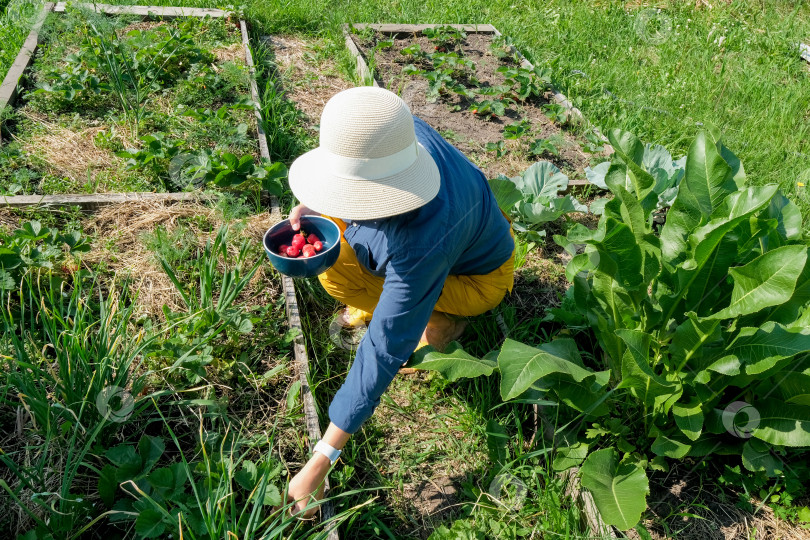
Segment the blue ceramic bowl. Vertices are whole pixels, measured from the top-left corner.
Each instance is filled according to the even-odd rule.
[[[314,277],[330,268],[337,260],[340,250],[340,231],[337,225],[329,219],[318,216],[302,216],[300,220],[302,230],[309,234],[313,233],[323,242],[323,249],[314,256],[307,258],[290,258],[279,255],[279,249],[282,244],[289,245],[292,237],[296,232],[292,228],[289,220],[285,220],[275,225],[265,233],[263,241],[264,248],[271,263],[280,273],[293,277]]]

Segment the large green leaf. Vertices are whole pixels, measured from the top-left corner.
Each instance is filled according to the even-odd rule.
[[[745,468],[754,472],[765,472],[768,477],[775,477],[784,473],[785,466],[784,462],[773,453],[770,446],[766,443],[755,438],[752,438],[747,440],[743,447],[742,456],[742,462]]]
[[[767,322],[760,328],[743,328],[721,356],[715,360],[709,368],[727,375],[735,375],[742,373],[749,375],[757,375],[773,368],[777,362],[810,351],[810,328],[788,328],[773,322]]]
[[[620,463],[616,452],[612,447],[591,453],[581,467],[581,485],[590,491],[604,521],[623,530],[631,529],[639,520],[646,507],[646,496],[649,490],[649,483],[644,469],[637,463],[628,462]]]
[[[698,362],[706,353],[706,348],[712,345],[716,346],[723,345],[720,330],[720,320],[715,320],[698,318],[693,311],[687,314],[687,319],[677,327],[669,347],[671,359],[678,370],[688,367],[692,369],[702,369]]]
[[[588,210],[587,206],[581,204],[575,199],[569,195],[564,197],[559,197],[551,199],[549,203],[541,202],[523,202],[518,205],[519,212],[524,220],[531,224],[536,225],[554,221],[563,215],[572,212],[581,212],[586,213]]]
[[[664,435],[660,433],[658,435],[651,445],[651,450],[657,455],[667,457],[674,459],[680,459],[686,456],[689,452],[691,448],[691,445],[685,442]]]
[[[792,373],[787,378],[779,373],[773,378],[778,378],[777,384],[780,398],[789,404],[792,403],[810,407],[810,374],[800,373]]]
[[[701,400],[695,397],[686,403],[677,403],[673,405],[672,410],[673,416],[677,425],[686,437],[693,441],[697,440],[700,436],[702,431],[704,418]]]
[[[715,143],[706,132],[700,132],[688,151],[684,178],[680,184],[677,197],[667,215],[667,219],[661,233],[662,251],[665,261],[674,266],[687,257],[687,237],[697,227],[706,222],[714,209],[731,193],[736,191],[737,187],[733,179],[732,169],[721,155]]]
[[[526,391],[533,383],[546,376],[553,373],[560,373],[568,375],[576,381],[581,381],[595,373],[584,368],[576,344],[572,339],[564,338],[545,343],[536,348],[507,338],[499,353],[497,365],[501,373],[501,395],[504,400],[512,399]]]
[[[511,179],[502,176],[497,178],[489,180],[489,184],[492,191],[501,210],[508,214],[515,205],[523,199],[523,195]]]
[[[543,161],[532,164],[517,181],[517,187],[526,195],[536,198],[545,198],[549,199],[556,198],[559,191],[564,190],[568,185],[568,177],[564,174],[553,164],[547,161]]]
[[[799,245],[781,247],[763,254],[744,266],[730,269],[729,273],[735,281],[730,306],[709,317],[720,319],[725,319],[753,313],[767,307],[782,304],[791,298],[795,290],[797,281],[804,268],[807,258],[807,247]]]
[[[414,358],[407,366],[417,369],[434,370],[439,372],[451,382],[461,378],[472,378],[491,375],[496,366],[495,362],[487,358],[479,359],[464,351],[458,342],[453,342],[447,346],[445,354],[440,352],[430,346],[422,347],[414,353]]]
[[[702,267],[725,235],[735,228],[744,220],[748,219],[756,213],[766,208],[772,198],[779,188],[775,185],[768,185],[749,188],[733,193],[724,199],[713,215],[711,220],[705,225],[696,229],[688,238],[693,251],[691,265],[695,267]]]
[[[782,324],[789,325],[793,323],[798,317],[802,310],[810,306],[810,252],[808,252],[808,261],[805,266],[796,283],[796,287],[792,296],[788,301],[780,305],[775,306],[769,311],[762,313],[764,320],[776,321]]]
[[[759,414],[758,426],[753,427],[752,436],[772,444],[793,447],[810,447],[810,407],[794,404],[787,406],[781,400],[770,398],[752,404],[754,408]]]
[[[649,409],[661,407],[665,413],[680,396],[683,391],[679,384],[670,382],[655,373],[650,366],[650,345],[652,336],[639,330],[617,329],[616,334],[627,344],[627,349],[622,360],[622,379],[619,388],[629,388],[631,393]]]

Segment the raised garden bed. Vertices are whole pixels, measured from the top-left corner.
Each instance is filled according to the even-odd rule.
[[[513,176],[523,171],[532,163],[542,159],[551,161],[572,178],[572,185],[585,184],[584,170],[593,160],[608,154],[598,131],[589,131],[589,139],[578,136],[565,128],[573,123],[585,123],[580,112],[561,94],[552,87],[548,71],[537,69],[516,50],[509,39],[503,36],[492,25],[426,25],[356,24],[347,28],[347,44],[356,53],[360,74],[400,94],[415,114],[425,120],[479,165],[489,178],[501,174]]]
[[[159,204],[217,198],[216,193],[200,197],[198,187],[268,188],[279,193],[284,166],[270,163],[246,22],[222,10],[143,6],[139,7],[79,4],[76,10],[48,3],[44,8],[2,86],[0,105],[19,104],[19,109],[4,112],[4,132],[13,140],[0,148],[0,158],[12,166],[0,169],[2,192],[2,206],[14,208],[75,206],[95,210],[115,203]],[[287,405],[301,401],[307,436],[302,439],[305,446],[319,440],[321,433],[308,380],[308,359],[299,317],[294,282],[283,275],[279,280],[295,359],[296,387]],[[48,155],[48,144],[66,142],[44,139],[37,144],[36,137],[48,137],[43,126],[68,136],[67,146]],[[270,196],[271,222],[281,218],[277,198]],[[133,188],[160,191],[191,190],[184,193],[129,193]],[[321,506],[321,517],[328,522],[333,516],[330,502]],[[109,193],[53,195],[61,191],[114,191]],[[328,526],[327,538],[337,539],[336,531]],[[83,184],[77,166],[88,175]],[[29,191],[36,195],[9,195]],[[89,153],[96,160],[82,161]]]
[[[9,141],[4,148],[3,182],[9,192],[24,194],[145,191],[174,192],[209,186],[227,187],[257,182],[269,172],[261,162],[250,86],[251,74],[246,62],[239,22],[225,17],[192,17],[144,21],[141,15],[88,16],[89,11],[64,10],[48,15],[39,33],[40,45],[28,75],[24,79],[17,108],[4,123]]]

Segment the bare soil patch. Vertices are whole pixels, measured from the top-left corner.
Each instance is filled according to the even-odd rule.
[[[434,102],[427,101],[428,81],[420,75],[403,75],[402,70],[410,61],[401,52],[403,48],[417,43],[423,51],[432,51],[434,47],[430,40],[420,34],[400,34],[393,36],[393,47],[374,51],[375,44],[389,37],[378,33],[367,41],[354,34],[352,38],[368,60],[373,53],[372,62],[376,75],[387,88],[401,95],[415,115],[423,119],[478,165],[490,178],[501,174],[515,176],[539,159],[528,155],[528,141],[537,138],[554,140],[560,152],[560,156],[543,156],[571,177],[584,178],[584,168],[590,164],[591,157],[582,150],[576,137],[553,122],[543,113],[542,105],[550,103],[548,94],[545,99],[516,104],[506,110],[506,116],[486,120],[468,111],[471,101],[456,94],[445,96]],[[476,67],[475,76],[482,86],[495,86],[503,84],[505,80],[502,74],[496,71],[503,63],[489,51],[492,35],[470,33],[460,45],[460,55],[473,61]],[[521,142],[521,149],[516,149],[499,158],[484,149],[487,143],[503,140],[504,129],[507,125],[526,118],[532,125],[531,137]]]
[[[334,94],[355,86],[341,75],[333,59],[319,54],[318,49],[323,49],[323,44],[315,40],[286,35],[267,36],[267,44],[272,48],[277,68],[281,76],[287,98],[296,104],[297,108],[305,115],[304,121],[311,133],[316,134],[321,114],[326,103]]]

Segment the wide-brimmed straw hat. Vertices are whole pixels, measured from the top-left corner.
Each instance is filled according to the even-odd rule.
[[[333,217],[354,220],[370,220],[398,215],[423,206],[435,197],[440,187],[440,175],[436,164],[428,152],[416,139],[412,114],[404,101],[391,91],[375,87],[357,87],[337,93],[327,103],[321,116],[320,133],[320,146],[296,159],[289,170],[289,180],[292,191],[299,201],[313,210]]]

